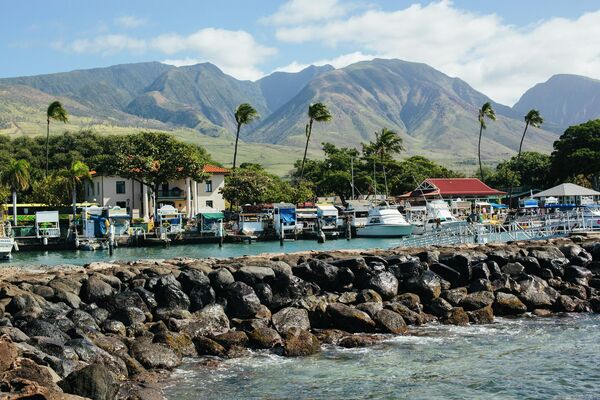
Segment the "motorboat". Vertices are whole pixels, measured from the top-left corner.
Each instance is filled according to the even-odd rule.
[[[447,228],[463,223],[452,214],[448,205],[444,200],[439,199],[430,201],[424,206],[412,211],[410,220],[414,227],[413,234],[422,234],[424,233]],[[421,213],[416,213],[417,209]]]
[[[369,211],[366,224],[363,227],[357,228],[357,237],[373,237],[390,238],[411,236],[413,229],[413,225],[406,220],[396,207],[387,205],[373,208]]]

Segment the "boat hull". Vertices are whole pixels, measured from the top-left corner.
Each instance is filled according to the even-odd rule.
[[[413,226],[404,224],[400,225],[384,224],[379,225],[368,225],[361,228],[357,228],[357,233],[355,234],[359,237],[371,237],[390,238],[394,238],[410,236],[413,230]]]
[[[14,246],[14,239],[12,238],[0,238],[0,259],[9,259],[11,258],[11,254]]]

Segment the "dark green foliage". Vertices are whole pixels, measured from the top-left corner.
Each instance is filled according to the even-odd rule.
[[[595,119],[579,125],[569,127],[561,137],[554,144],[554,150],[552,154],[552,174],[555,179],[562,180],[582,176],[590,181],[595,181],[600,173],[600,119]]]
[[[522,152],[519,162],[520,166],[517,170],[517,156],[513,156],[512,158],[497,165],[496,170],[486,170],[484,167],[484,182],[492,187],[500,189],[505,189],[509,187],[513,178],[514,180],[514,186],[523,190],[538,189],[543,190],[552,184],[552,178],[550,174],[551,158],[549,155],[536,152]]]

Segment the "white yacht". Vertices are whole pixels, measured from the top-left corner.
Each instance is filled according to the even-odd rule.
[[[427,202],[426,205],[420,218],[410,218],[414,226],[414,234],[421,234],[453,226],[462,223],[451,212],[448,205],[444,200],[438,199]]]
[[[410,236],[413,230],[413,226],[408,222],[395,206],[379,206],[369,210],[367,221],[363,227],[357,227],[357,236],[362,237],[401,237]]]

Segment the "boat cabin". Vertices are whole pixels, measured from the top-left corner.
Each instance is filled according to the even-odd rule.
[[[201,208],[194,218],[196,222],[196,228],[202,237],[206,236],[211,237],[223,237],[223,226],[224,216],[223,212],[221,212],[212,208]]]
[[[315,232],[319,229],[317,228],[318,222],[318,209],[314,207],[307,207],[305,208],[298,208],[296,211],[297,226],[298,230],[304,233],[310,233]]]
[[[273,205],[273,223],[275,232],[277,237],[290,238],[295,238],[296,236],[297,223],[296,208],[293,204],[287,203],[277,203]]]
[[[184,231],[183,221],[183,214],[178,209],[171,205],[164,205],[157,211],[157,225],[161,234],[178,234]]]
[[[338,227],[338,211],[336,207],[330,204],[317,204],[317,216],[320,228],[324,231],[337,231]]]

